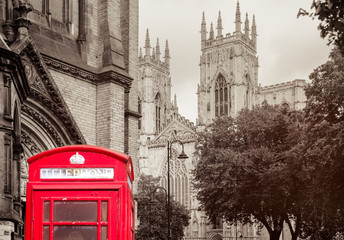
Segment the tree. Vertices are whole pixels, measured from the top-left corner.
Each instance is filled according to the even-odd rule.
[[[312,17],[317,18],[321,21],[318,27],[321,33],[321,37],[325,39],[326,35],[329,39],[329,43],[334,43],[340,48],[342,53],[344,53],[344,0],[316,0],[318,1],[313,0],[311,7],[313,12],[308,12],[301,8],[297,16],[303,15],[307,15]]]
[[[198,138],[198,149],[200,153],[200,159],[194,172],[195,180],[195,187],[199,190],[197,196],[211,221],[222,218],[231,223],[238,220],[249,222],[252,215],[265,226],[269,233],[271,240],[279,239],[284,221],[292,217],[298,224],[297,215],[289,211],[297,209],[291,207],[294,203],[292,202],[291,191],[301,187],[297,184],[288,185],[291,181],[287,180],[285,172],[289,171],[286,159],[287,154],[295,142],[288,141],[291,124],[291,119],[289,111],[264,104],[260,107],[256,107],[251,111],[246,109],[240,112],[239,116],[235,119],[228,117],[217,118]],[[293,239],[296,239],[299,233],[299,225],[294,233]]]
[[[135,235],[137,240],[145,240],[149,239],[160,240],[167,240],[167,197],[163,190],[159,187],[159,178],[155,178],[151,176],[141,175],[138,185],[138,192],[136,197],[138,208],[138,213],[137,213],[140,223]],[[170,211],[171,215],[171,225],[170,223],[172,238],[178,240],[183,238],[184,234],[184,228],[189,225],[189,212],[185,207],[172,199],[170,200],[171,207]]]
[[[329,61],[315,69],[310,76],[311,82],[305,91],[307,98],[307,105],[305,111],[307,124],[304,132],[305,136],[304,141],[300,143],[298,153],[304,164],[308,171],[310,180],[307,189],[308,209],[307,220],[306,233],[313,236],[314,239],[330,239],[337,232],[343,232],[343,227],[338,219],[343,219],[344,179],[344,91],[344,59],[337,48],[331,52]]]

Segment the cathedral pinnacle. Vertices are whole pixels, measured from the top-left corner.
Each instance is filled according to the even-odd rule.
[[[237,1],[236,14],[235,22],[236,26],[236,32],[239,33],[241,32],[241,17],[240,8],[239,1]]]
[[[144,49],[145,47],[145,57],[151,56],[150,55],[150,49],[151,47],[150,42],[149,31],[147,28],[146,34],[145,45]]]
[[[221,37],[222,35],[222,28],[223,30],[222,25],[221,12],[219,11],[218,19],[217,24],[217,37]]]
[[[156,58],[159,62],[160,60],[160,55],[161,55],[159,42],[159,38],[157,38],[156,49]]]
[[[203,10],[202,17],[202,25],[205,24],[206,24],[205,19],[205,14]]]
[[[214,36],[213,23],[211,23],[210,29],[209,40],[214,40]]]
[[[255,15],[253,15],[252,25],[251,36],[252,40],[254,44],[255,46],[257,42],[257,32],[256,28]]]
[[[245,25],[245,30],[244,28],[245,32],[245,37],[248,38],[249,38],[249,24],[248,15],[246,12]]]
[[[205,45],[207,32],[206,28],[205,15],[204,10],[202,16],[201,31],[201,44],[203,48]]]
[[[143,56],[142,49],[140,46],[139,57],[140,58],[144,57]]]
[[[156,57],[155,48],[153,46],[152,51],[152,58],[155,59],[156,59]]]
[[[165,62],[168,66],[170,63],[170,56],[168,44],[168,40],[166,40],[165,50],[165,54],[164,59],[165,57]]]

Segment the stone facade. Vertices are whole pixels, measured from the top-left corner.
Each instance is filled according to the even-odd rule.
[[[134,168],[138,173],[138,156],[139,152],[138,137],[138,122],[139,122],[137,81],[138,69],[138,0],[90,0],[66,1],[47,0],[43,6],[41,0],[0,1],[0,42],[0,149],[0,240],[23,239],[23,230],[27,174],[28,172],[26,158],[43,151],[65,145],[84,144],[103,146],[131,155],[134,162]]]

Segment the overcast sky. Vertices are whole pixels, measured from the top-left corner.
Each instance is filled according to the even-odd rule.
[[[197,86],[200,77],[199,58],[201,54],[200,28],[201,28],[202,13],[204,10],[208,33],[212,21],[215,31],[219,11],[221,11],[223,34],[235,32],[235,27],[234,23],[237,0],[140,0],[139,25],[139,47],[144,47],[146,29],[148,28],[150,33],[151,46],[155,47],[157,38],[159,38],[162,55],[164,55],[165,41],[169,41],[171,59],[172,97],[176,92],[179,113],[195,123],[197,116]],[[310,11],[311,0],[240,0],[241,19],[244,23],[246,12],[248,13],[251,28],[252,16],[255,15],[258,35],[257,40],[257,53],[259,61],[258,80],[262,86],[300,79],[307,79],[312,70],[327,61],[330,50],[326,39],[321,39],[317,26],[319,22],[308,17],[295,18],[300,7]]]

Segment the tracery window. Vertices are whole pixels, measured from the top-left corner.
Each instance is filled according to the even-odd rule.
[[[183,161],[177,158],[178,154],[177,151],[172,151],[172,156],[170,160],[170,195],[173,196],[175,201],[177,201],[187,207],[188,207],[188,196],[189,192],[188,187],[188,180],[186,167]],[[167,189],[167,160],[164,165],[164,167],[162,171],[162,175],[163,177],[161,181],[161,186]]]
[[[225,78],[220,74],[217,79],[215,85],[215,116],[217,117],[223,115],[229,115],[229,109],[231,108],[230,101],[231,96],[230,95],[230,88],[226,82]]]
[[[155,98],[155,123],[156,133],[157,135],[160,131],[161,123],[161,101],[160,94],[158,93]]]

